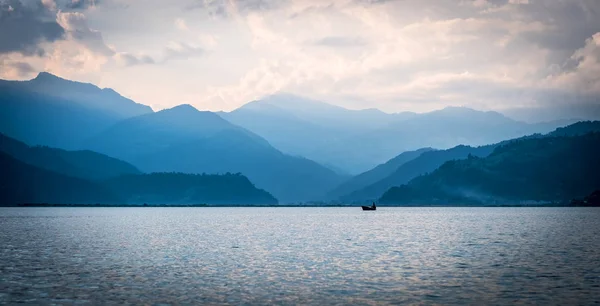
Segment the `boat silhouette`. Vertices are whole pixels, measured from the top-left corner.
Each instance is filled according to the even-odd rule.
[[[361,206],[363,211],[368,211],[366,210],[371,211],[372,209],[372,211],[376,210],[376,206],[374,202],[373,202],[372,206]]]

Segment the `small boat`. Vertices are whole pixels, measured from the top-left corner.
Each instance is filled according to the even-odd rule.
[[[376,210],[376,206],[374,202],[372,205],[373,206],[361,206],[363,211],[372,211]]]

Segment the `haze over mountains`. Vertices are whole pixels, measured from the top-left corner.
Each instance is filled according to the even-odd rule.
[[[0,131],[10,136],[30,144],[50,146],[69,149],[75,149],[85,139],[99,132],[122,119],[153,112],[151,108],[134,102],[121,96],[111,89],[100,89],[94,85],[66,80],[42,71],[36,78],[29,81],[10,81],[0,80]]]
[[[345,179],[331,170],[304,158],[291,156],[281,153],[262,138],[240,127],[231,124],[213,112],[201,112],[188,105],[183,105],[177,107],[124,120],[112,126],[95,136],[87,140],[84,146],[89,149],[122,159],[139,166],[143,171],[152,172],[173,171],[195,173],[211,173],[240,172],[247,176],[260,188],[266,189],[283,202],[306,201],[318,198]]]
[[[120,160],[88,150],[82,151],[70,151],[54,148],[37,146],[31,147],[15,139],[0,134],[0,151],[8,155],[15,157],[26,163],[36,167],[73,177],[90,180],[103,180],[123,175],[142,174],[135,166]]]
[[[436,151],[435,149],[429,148],[424,148],[417,150],[404,152],[384,163],[377,166],[372,169],[357,175],[346,181],[328,193],[328,197],[334,199],[341,198],[351,193],[354,193],[361,190],[366,187],[376,183],[387,178],[394,173],[403,165],[419,157],[425,152]],[[374,197],[368,193],[366,196],[353,195],[349,200],[351,201],[362,200],[368,200]],[[375,196],[380,195],[382,192],[375,192]],[[385,187],[383,191],[388,190]]]
[[[349,110],[317,101],[286,94],[277,94],[249,103],[230,113],[220,113],[224,118],[257,134],[262,136],[273,145],[286,153],[303,156],[333,168],[353,174],[364,172],[404,151],[416,150],[425,147],[444,149],[461,144],[474,146],[488,144],[535,133],[545,133],[572,122],[567,120],[547,123],[530,124],[513,120],[495,112],[483,112],[461,107],[450,107],[437,111],[421,114],[407,112],[403,113],[389,114],[374,109],[360,110]]]
[[[46,147],[30,147],[19,141],[0,134],[0,165],[3,171],[0,180],[0,206],[20,204],[66,204],[141,205],[145,204],[158,205],[230,204],[243,205],[254,205],[277,204],[277,200],[269,193],[255,187],[244,175],[227,173],[223,175],[201,175],[178,173],[160,173],[142,174],[137,168],[125,162],[99,153],[88,151],[70,151]]]
[[[419,151],[405,152],[384,164],[378,166],[372,170],[356,176],[331,192],[329,196],[345,202],[366,202],[375,201],[385,192],[392,187],[406,184],[418,177],[434,171],[447,162],[455,160],[465,159],[469,157],[477,157],[484,158],[493,153],[495,149],[505,144],[520,140],[562,136],[571,137],[600,132],[600,122],[583,121],[561,128],[547,134],[534,134],[483,146],[475,147],[461,145],[445,150],[435,150],[425,149]],[[376,175],[375,169],[387,169],[386,172],[378,172],[386,175]],[[358,180],[365,176],[370,176],[371,181]]]
[[[358,202],[376,199],[392,187],[408,183],[416,177],[432,172],[447,162],[472,156],[484,158],[491,154],[501,141],[554,130],[570,121],[529,124],[513,120],[495,112],[484,112],[458,107],[450,107],[425,114],[407,113],[388,114],[375,109],[351,110],[288,94],[276,94],[248,104],[230,113],[201,111],[189,105],[183,105],[155,112],[150,108],[130,100],[109,89],[101,89],[93,85],[65,80],[47,73],[41,73],[35,79],[23,82],[0,81],[0,129],[5,163],[15,163],[14,168],[48,178],[58,175],[89,182],[103,181],[94,193],[96,198],[106,190],[106,199],[136,203],[168,200],[179,203],[207,199],[218,204],[228,200],[240,202],[240,194],[249,196],[245,203],[256,203],[260,198],[267,203],[291,203],[324,200],[340,200],[346,202]],[[179,179],[184,189],[168,188],[155,195],[143,182],[168,186]],[[231,183],[232,190],[220,189],[215,195],[200,191],[214,183],[220,188]],[[188,173],[179,175],[141,174],[156,172]],[[27,145],[46,145],[54,148],[31,147]],[[579,125],[579,130],[589,132],[590,128]],[[116,188],[126,182],[129,187],[122,189]],[[354,177],[347,173],[362,173]]]
[[[600,133],[592,133],[581,136],[567,137],[557,137],[553,136],[528,138],[509,142],[498,146],[488,157],[476,157],[471,155],[466,159],[448,161],[431,173],[415,178],[405,185],[393,187],[382,195],[380,202],[386,204],[497,204],[521,203],[525,201],[546,203],[551,202],[563,203],[591,193],[600,187]]]

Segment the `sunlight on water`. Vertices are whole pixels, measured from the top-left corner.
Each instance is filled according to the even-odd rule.
[[[125,303],[294,304],[387,304],[423,302],[429,304],[505,304],[512,303],[589,304],[600,300],[600,210],[580,208],[381,208],[375,212],[363,212],[357,208],[1,208],[0,213],[0,303]]]

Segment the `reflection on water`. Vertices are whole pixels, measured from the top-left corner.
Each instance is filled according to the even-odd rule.
[[[518,303],[581,304],[600,303],[600,209],[589,208],[381,208],[375,212],[364,212],[356,208],[0,208],[0,303],[106,303],[309,304],[389,304],[422,302],[428,304],[501,304]]]

